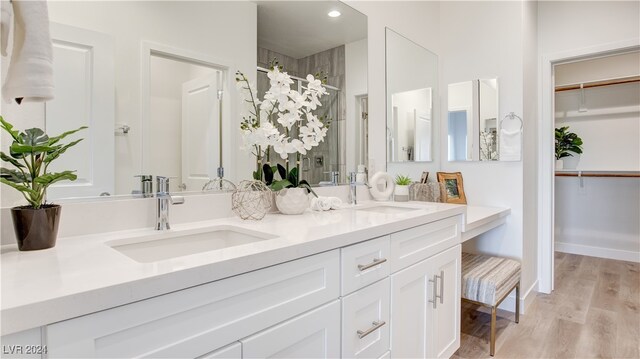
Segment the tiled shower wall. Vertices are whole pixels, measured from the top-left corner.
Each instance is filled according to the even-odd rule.
[[[346,140],[345,136],[346,126],[345,59],[345,49],[344,45],[302,58],[297,59],[263,48],[258,48],[258,58],[257,62],[259,67],[269,68],[269,63],[275,58],[288,74],[306,79],[307,74],[314,74],[322,72],[327,78],[327,84],[340,89],[337,99],[337,114],[332,114],[332,123],[328,134],[324,142],[307,153],[308,160],[303,161],[302,170],[302,177],[307,179],[312,184],[316,184],[321,181],[329,180],[328,171],[340,171],[340,182],[346,182],[346,156],[345,152]],[[323,104],[323,108],[328,109],[331,104]]]

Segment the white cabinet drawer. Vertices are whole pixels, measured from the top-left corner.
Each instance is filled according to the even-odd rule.
[[[243,358],[338,358],[340,354],[340,301],[337,300],[322,307],[294,318],[267,330],[242,340]]]
[[[461,215],[448,218],[391,234],[391,252],[390,257],[392,273],[407,267],[453,246],[460,243],[461,237],[460,227],[461,219]]]
[[[339,250],[334,250],[226,279],[73,319],[47,326],[47,341],[50,357],[197,357],[306,311],[335,299],[339,297]]]
[[[390,272],[390,261],[389,263],[390,245],[389,236],[385,236],[350,246],[341,249],[342,285],[342,294],[343,296],[388,276]]]
[[[197,358],[198,359],[242,359],[242,345],[239,341],[234,343]]]
[[[383,280],[357,291],[342,299],[342,319],[343,323],[342,338],[342,358],[380,358],[390,347],[390,278]]]

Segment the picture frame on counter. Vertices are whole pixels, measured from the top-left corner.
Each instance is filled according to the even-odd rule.
[[[455,172],[451,173],[445,172],[437,172],[437,178],[438,182],[442,184],[442,192],[441,196],[444,203],[461,204],[466,204],[467,202],[463,184],[463,178],[461,172]]]

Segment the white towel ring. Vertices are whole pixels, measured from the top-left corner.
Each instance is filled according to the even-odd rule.
[[[516,119],[519,121],[520,125],[520,132],[524,131],[523,130],[523,121],[521,117],[517,116],[514,112],[511,112],[505,116],[500,122],[500,128],[502,128],[502,125],[505,119],[509,119],[511,120]]]

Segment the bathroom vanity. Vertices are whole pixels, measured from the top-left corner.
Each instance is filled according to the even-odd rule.
[[[370,202],[359,206],[324,213],[308,212],[299,216],[271,215],[256,223],[230,218],[179,225],[161,234],[151,230],[138,230],[64,238],[50,251],[23,253],[4,248],[2,256],[2,338],[4,346],[46,345],[47,357],[192,357],[215,358],[265,357],[449,357],[458,349],[460,330],[460,256],[467,206],[433,203],[383,204]],[[229,246],[185,256],[173,247],[172,238],[185,240],[183,247],[198,246],[198,236],[216,236],[222,233]],[[509,210],[501,209],[474,211],[474,228],[502,222]],[[157,248],[167,246],[169,252]]]

